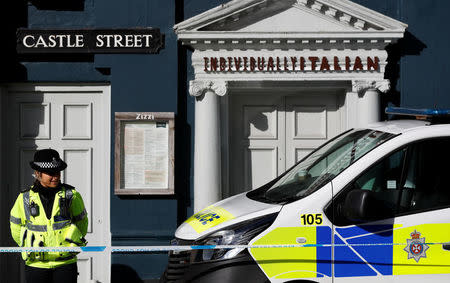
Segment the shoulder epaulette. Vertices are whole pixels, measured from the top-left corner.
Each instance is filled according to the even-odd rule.
[[[21,190],[20,192],[23,193],[31,190],[32,188],[32,186],[28,187],[27,187]]]
[[[74,189],[76,188],[68,184],[62,183],[61,186],[67,189]]]

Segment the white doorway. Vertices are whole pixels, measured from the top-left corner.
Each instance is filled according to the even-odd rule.
[[[286,91],[278,89],[233,91],[229,98],[229,156],[228,160],[229,176],[227,196],[255,189],[278,176],[323,143],[340,133],[344,130],[343,123],[342,107],[345,94],[343,90],[311,88]]]
[[[36,150],[51,147],[58,151],[61,157],[69,166],[62,173],[62,181],[75,187],[82,195],[89,218],[88,233],[86,237],[89,245],[110,245],[111,240],[110,231],[110,108],[110,87],[106,85],[39,85],[25,84],[8,87],[2,97],[2,176],[8,176],[6,184],[7,192],[3,195],[1,203],[3,214],[8,212],[21,189],[32,184],[32,169],[28,166]],[[110,282],[110,254],[82,253],[78,255],[79,282]],[[22,274],[17,261],[10,261],[0,264],[9,270],[12,278],[18,283],[17,277]],[[4,239],[8,238],[9,230],[1,232]],[[4,222],[1,227],[10,227]],[[9,245],[15,244],[10,240]]]

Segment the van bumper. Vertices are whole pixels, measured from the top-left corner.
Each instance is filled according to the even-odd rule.
[[[263,283],[270,282],[249,254],[243,254],[232,259],[211,261],[198,263],[189,263],[180,273],[170,269],[170,259],[169,262],[169,266],[164,273],[160,280],[161,283],[177,283],[181,282],[202,283],[231,283],[242,282]]]

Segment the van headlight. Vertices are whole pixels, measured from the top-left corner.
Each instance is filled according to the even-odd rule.
[[[231,226],[224,229],[205,236],[194,243],[196,245],[247,245],[252,239],[270,226],[274,221],[278,213],[276,213],[245,221]],[[193,260],[195,262],[200,262],[223,259],[230,259],[242,252],[246,248],[234,248],[230,249],[210,249],[198,250]]]

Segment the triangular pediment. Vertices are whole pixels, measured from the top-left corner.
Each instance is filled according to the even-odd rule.
[[[272,31],[291,32],[326,32],[347,31],[351,31],[355,30],[354,27],[344,24],[343,24],[336,20],[318,16],[305,9],[301,9],[296,7],[292,7],[277,14],[259,19],[255,22],[244,25],[239,28],[238,31],[243,32],[263,32],[267,31],[267,27],[270,27]],[[248,20],[243,20],[243,22],[248,22]]]
[[[407,25],[379,13],[347,0],[233,0],[180,23],[174,27],[180,38],[189,38],[180,34],[196,34],[196,39],[202,34],[221,33],[230,35],[234,33],[246,35],[250,33],[278,33],[282,34],[291,33],[295,34],[304,33],[340,33],[383,32],[387,33],[400,32],[396,35],[402,35]]]

